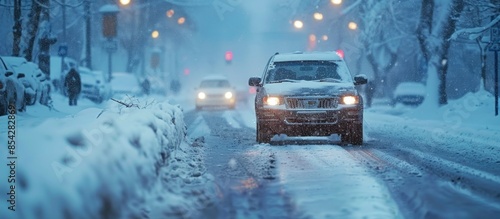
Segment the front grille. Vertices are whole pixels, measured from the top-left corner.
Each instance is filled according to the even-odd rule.
[[[224,94],[207,94],[206,96],[207,100],[208,98],[213,99],[222,99],[224,98]]]
[[[322,97],[318,97],[320,98],[286,98],[285,104],[288,109],[332,109],[337,108],[338,104],[338,102],[337,98],[331,97],[326,98]]]

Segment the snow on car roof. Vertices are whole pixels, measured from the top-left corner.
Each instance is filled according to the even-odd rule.
[[[319,61],[336,60],[341,60],[341,58],[334,52],[306,52],[304,53],[300,52],[296,52],[294,53],[287,53],[279,54],[275,55],[275,56],[273,60],[274,62],[293,61],[304,61],[302,60],[310,61],[314,61],[321,60]]]
[[[412,95],[416,95],[425,96],[426,94],[426,87],[423,83],[415,82],[401,82],[396,88],[393,95],[395,96]]]
[[[8,64],[12,66],[13,65],[18,66],[22,64],[27,63],[27,60],[23,57],[6,56],[2,56],[2,59]]]

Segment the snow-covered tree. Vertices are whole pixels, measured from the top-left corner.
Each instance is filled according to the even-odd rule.
[[[500,23],[500,0],[466,0],[466,5],[468,13],[462,15],[466,19],[461,19],[461,23],[457,26],[457,30],[452,35],[450,40],[456,40],[462,38],[466,40],[474,40],[477,44],[480,52],[481,68],[481,78],[480,89],[484,89],[486,86],[486,61],[489,38],[489,31],[491,27]]]
[[[450,38],[456,30],[456,25],[459,18],[464,7],[464,0],[422,0],[421,13],[418,29],[417,27],[417,35],[423,55],[427,63],[427,84],[428,94],[424,103],[431,107],[447,104],[448,100],[446,89],[446,77],[448,65],[448,51],[450,44]]]

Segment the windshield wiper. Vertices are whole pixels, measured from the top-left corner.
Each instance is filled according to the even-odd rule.
[[[297,80],[289,79],[280,79],[282,80],[277,80],[269,82],[270,83],[275,83],[290,82],[297,82]]]
[[[342,80],[334,78],[324,78],[322,79],[316,80],[314,81],[323,82],[340,82],[338,83],[342,82]]]

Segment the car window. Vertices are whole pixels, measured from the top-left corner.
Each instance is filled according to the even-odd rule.
[[[204,80],[206,81],[202,81],[200,85],[200,88],[223,88],[230,87],[230,85],[228,81],[224,80]]]
[[[328,61],[291,61],[289,62],[275,62],[273,67],[269,69],[265,77],[265,83],[272,83],[285,81],[290,80],[305,80],[309,81],[316,80],[321,81],[328,78],[328,81],[337,82],[351,82],[350,75],[346,67],[339,63]]]

